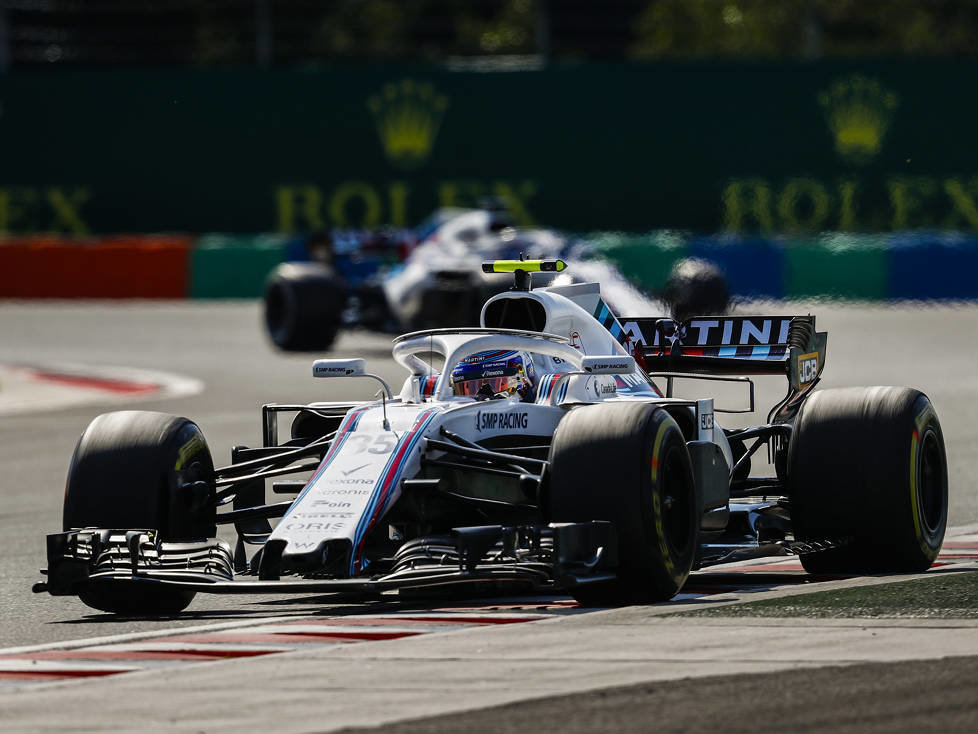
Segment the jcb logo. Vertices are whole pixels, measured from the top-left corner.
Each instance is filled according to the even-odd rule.
[[[700,415],[700,428],[704,430],[712,430],[714,427],[714,413],[710,412],[711,413],[704,413]]]
[[[805,385],[812,382],[816,377],[818,373],[818,353],[811,353],[800,356],[798,361],[799,385]]]

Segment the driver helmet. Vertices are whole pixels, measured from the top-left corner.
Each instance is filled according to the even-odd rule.
[[[517,393],[523,401],[532,401],[535,375],[532,360],[528,354],[522,351],[504,350],[493,350],[474,354],[464,359],[452,370],[452,387],[455,395],[473,397],[481,399],[508,397]]]

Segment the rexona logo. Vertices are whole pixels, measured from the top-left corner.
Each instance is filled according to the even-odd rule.
[[[380,92],[369,97],[367,105],[375,119],[376,128],[388,160],[397,167],[405,169],[417,168],[425,163],[430,156],[443,117],[448,105],[448,98],[436,92],[431,84],[417,82],[411,79],[404,79],[398,82],[386,84]]]
[[[526,429],[528,426],[528,415],[526,412],[500,413],[494,413],[479,411],[476,413],[475,426],[477,431],[506,430],[515,430]]]
[[[809,384],[817,377],[818,371],[818,353],[810,353],[799,356],[798,363],[798,370],[799,384],[803,386]]]
[[[818,100],[835,140],[835,151],[850,163],[864,164],[880,152],[893,112],[899,102],[895,94],[881,86],[879,81],[857,74],[836,81],[826,90],[819,94]]]

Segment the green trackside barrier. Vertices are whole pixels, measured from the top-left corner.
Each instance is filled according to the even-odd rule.
[[[599,256],[614,263],[631,282],[647,291],[658,292],[662,290],[674,263],[687,255],[687,240],[682,234],[671,231],[657,231],[641,235],[609,232],[592,233],[584,238],[593,244]]]
[[[827,233],[817,237],[785,239],[784,243],[785,253],[784,274],[785,296],[790,299],[825,297],[864,300],[886,300],[888,292],[889,270],[887,255],[888,237],[884,235],[866,235],[842,233]]]
[[[268,273],[283,260],[286,236],[276,234],[242,235],[208,234],[199,238],[191,256],[190,297],[195,299],[242,298],[256,298],[262,295],[264,281]]]

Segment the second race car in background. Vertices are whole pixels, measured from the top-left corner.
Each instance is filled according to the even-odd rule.
[[[281,263],[268,277],[264,291],[265,322],[270,338],[281,350],[328,350],[340,329],[357,327],[390,332],[477,324],[481,306],[489,296],[508,289],[512,283],[504,276],[482,273],[481,263],[488,260],[559,258],[573,264],[572,273],[553,274],[543,285],[564,285],[576,282],[602,282],[609,308],[615,313],[657,313],[683,319],[702,313],[724,313],[729,305],[729,291],[723,272],[714,264],[692,257],[677,262],[661,294],[655,298],[636,287],[612,263],[601,259],[591,244],[545,228],[517,228],[503,207],[491,206],[480,209],[441,209],[415,232],[378,232],[367,235],[313,235],[308,242],[309,261]]]

